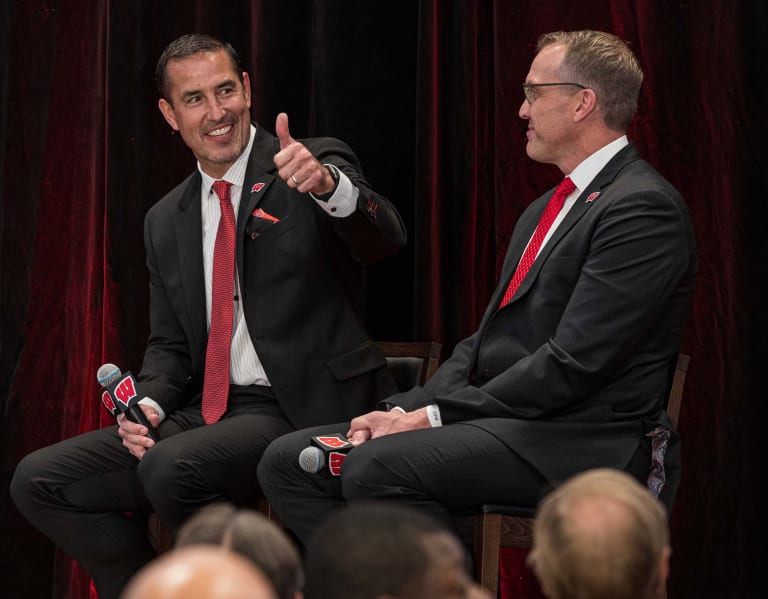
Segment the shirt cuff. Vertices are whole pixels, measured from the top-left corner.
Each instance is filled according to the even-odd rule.
[[[427,416],[431,426],[434,428],[443,426],[439,407],[435,404],[431,404],[426,406],[426,410]]]
[[[344,173],[332,164],[325,164],[324,166],[335,170],[339,177],[339,181],[333,194],[325,201],[320,199],[315,195],[310,193],[311,196],[321,208],[331,216],[335,218],[341,218],[349,216],[356,210],[359,190]]]
[[[156,410],[160,418],[160,423],[165,419],[166,415],[164,411],[157,402],[150,398],[145,396],[145,397],[141,399],[138,403],[150,406]]]

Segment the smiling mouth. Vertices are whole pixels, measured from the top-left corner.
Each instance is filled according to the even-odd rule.
[[[226,135],[233,129],[233,124],[230,123],[217,128],[206,133],[207,136],[212,137],[221,137]]]

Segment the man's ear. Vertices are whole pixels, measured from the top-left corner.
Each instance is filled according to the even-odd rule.
[[[251,86],[249,77],[247,72],[243,72],[243,78],[244,96],[246,99],[249,110],[251,106]]]
[[[574,120],[578,122],[583,120],[598,109],[597,97],[594,91],[590,89],[583,89],[576,94],[578,97],[578,103],[574,110]]]
[[[172,128],[173,130],[178,131],[179,127],[176,121],[175,117],[175,113],[172,105],[168,101],[163,98],[161,98],[158,103],[159,109],[165,119]]]

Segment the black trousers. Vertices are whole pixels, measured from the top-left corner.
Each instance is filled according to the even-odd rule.
[[[306,472],[299,467],[298,454],[309,445],[312,436],[331,433],[347,433],[349,423],[324,426],[294,432],[277,439],[267,449],[258,468],[260,485],[273,510],[303,543],[307,542],[317,525],[333,511],[351,502],[365,500],[395,501],[430,513],[451,528],[454,515],[474,510],[484,504],[505,504],[534,507],[553,486],[537,470],[492,434],[468,421],[436,428],[398,433],[368,441],[350,451],[343,463],[340,477],[330,478]],[[647,445],[642,443],[624,470],[644,485],[650,468],[650,454]]]
[[[272,440],[294,429],[283,414],[269,388],[232,386],[227,412],[219,422],[205,426],[199,405],[171,413],[158,429],[160,441],[139,461],[123,447],[116,426],[85,433],[31,453],[18,464],[11,485],[12,498],[20,511],[28,520],[87,570],[94,580],[100,599],[117,599],[126,583],[138,569],[156,556],[148,540],[145,525],[145,513],[154,510],[165,524],[175,529],[200,508],[210,503],[223,500],[253,505],[261,495],[256,476],[256,467],[266,447]]]
[[[398,433],[367,441],[350,452],[343,463],[340,477],[328,478],[305,472],[299,467],[298,454],[309,445],[311,436],[336,432],[345,434],[350,426],[346,423],[303,430],[279,438],[267,449],[258,469],[259,482],[274,511],[302,542],[306,543],[316,526],[331,512],[349,502],[368,500],[393,501],[429,512],[450,526],[453,514],[472,509],[484,503],[505,503],[534,506],[550,488],[546,480],[532,467],[493,435],[469,423],[452,424],[444,427]]]

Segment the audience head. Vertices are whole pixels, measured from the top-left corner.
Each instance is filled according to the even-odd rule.
[[[283,531],[259,512],[254,510],[238,509],[229,504],[221,503],[210,505],[202,509],[186,522],[177,533],[176,547],[204,544],[219,545],[243,556],[255,564],[273,584],[278,599],[293,599],[299,595],[303,582],[303,575],[300,556],[293,544]]]
[[[306,599],[327,599],[334,596],[349,599],[462,599],[487,597],[471,580],[467,574],[464,550],[455,535],[427,515],[405,507],[384,503],[361,502],[339,510],[320,525],[307,545],[305,558],[306,582],[304,591]]]
[[[540,506],[535,520],[533,547],[528,560],[539,580],[546,595],[552,599],[649,599],[656,596],[666,582],[669,570],[670,545],[666,511],[647,489],[626,473],[608,469],[597,469],[577,475],[545,497]]]
[[[160,556],[137,573],[121,595],[121,599],[276,599],[273,589],[266,577],[248,560],[228,550],[218,547],[198,546],[175,549]]]

